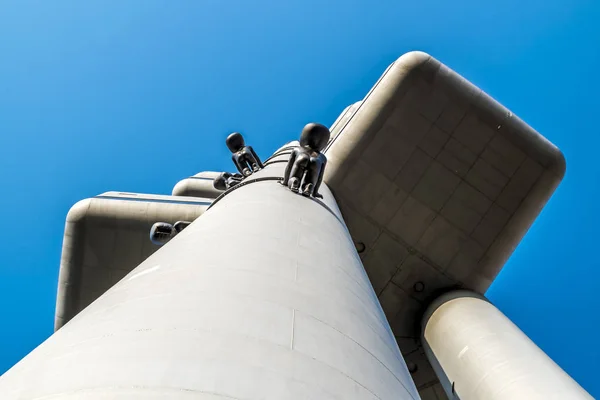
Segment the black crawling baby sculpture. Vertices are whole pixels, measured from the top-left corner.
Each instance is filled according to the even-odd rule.
[[[242,181],[244,177],[240,174],[232,174],[228,172],[222,172],[218,177],[214,179],[213,184],[214,188],[220,190],[226,190],[238,184]]]
[[[151,227],[150,234],[150,238],[151,242],[157,245],[161,245],[165,244],[192,223],[189,221],[178,221],[174,224],[163,222],[157,222]]]
[[[290,157],[285,171],[284,178],[281,184],[289,187],[293,192],[301,194],[308,197],[322,198],[318,191],[323,179],[324,171],[327,160],[324,154],[321,153],[329,141],[330,135],[329,129],[323,125],[316,123],[309,123],[302,130],[299,142],[300,146],[294,149]]]
[[[227,137],[226,144],[229,149],[232,153],[232,159],[238,170],[244,177],[248,176],[264,167],[258,156],[252,148],[251,146],[246,146],[243,138],[241,134],[237,132],[234,132]]]

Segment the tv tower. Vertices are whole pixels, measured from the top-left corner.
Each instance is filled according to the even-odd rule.
[[[427,54],[412,51],[396,60],[362,100],[348,107],[330,128],[312,122],[264,161],[239,133],[232,133],[225,142],[232,154],[234,172],[201,172],[176,184],[171,195],[108,192],[73,205],[66,220],[57,296],[55,333],[0,378],[1,400],[148,399],[365,399],[484,400],[592,399],[586,392],[483,295],[561,181],[565,171],[565,157],[551,143],[485,93]]]

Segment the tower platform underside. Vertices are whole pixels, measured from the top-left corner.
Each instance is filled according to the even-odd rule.
[[[423,399],[443,398],[437,378],[427,359],[420,341],[420,321],[426,306],[441,293],[458,288],[484,293],[527,231],[563,177],[565,169],[564,157],[557,148],[489,96],[424,52],[412,52],[405,55],[392,64],[363,100],[347,108],[331,127],[332,136],[325,153],[328,159],[324,180],[335,198],[372,285],[407,363],[416,366],[412,377]],[[178,183],[171,196],[108,193],[73,208],[67,221],[57,304],[56,329],[60,327],[146,259],[157,249],[148,239],[149,226],[158,221],[195,220],[222,193],[212,187],[213,172],[197,174]],[[290,153],[285,146],[265,163],[285,163]]]
[[[468,289],[484,294],[563,178],[566,160],[557,148],[517,117],[482,91],[433,58],[421,52],[407,53],[392,64],[360,104],[327,149],[328,163],[325,180],[333,192],[354,240],[365,245],[361,258],[407,362],[413,362],[420,367],[413,376],[418,388],[426,387],[437,380],[418,341],[420,318],[426,305],[440,294],[452,287]]]

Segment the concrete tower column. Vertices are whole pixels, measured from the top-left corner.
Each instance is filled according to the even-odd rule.
[[[0,378],[0,398],[4,400],[21,399],[212,399],[340,399],[398,400],[419,398],[418,394],[332,195],[326,186],[322,185],[323,201],[309,199],[293,193],[272,179],[281,175],[286,163],[273,163],[226,194],[193,223],[145,261]]]
[[[498,309],[482,296],[468,291],[454,291],[441,296],[430,305],[423,319],[423,344],[428,357],[449,398],[464,400],[548,400],[552,399],[561,400],[593,399],[589,394],[538,347],[514,324]]]

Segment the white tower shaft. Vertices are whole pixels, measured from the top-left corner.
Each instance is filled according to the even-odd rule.
[[[215,203],[213,207],[53,335],[0,379],[0,396],[3,400],[22,399],[139,399],[144,398],[201,399],[419,399],[418,394],[332,195],[324,184],[322,202],[295,194],[272,179],[239,186]],[[256,176],[279,176],[284,163],[268,166]]]

